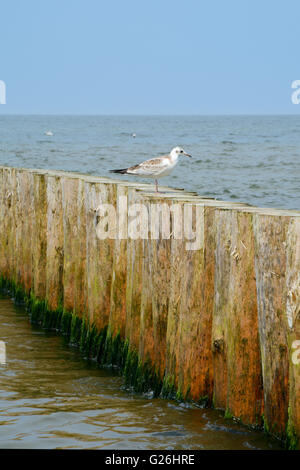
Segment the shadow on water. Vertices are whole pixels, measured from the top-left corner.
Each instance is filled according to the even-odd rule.
[[[116,371],[99,368],[95,362],[84,359],[77,349],[70,347],[64,337],[31,325],[27,314],[23,308],[18,307],[9,299],[0,297],[1,340],[6,343],[6,365],[0,365],[0,448],[57,448],[160,449],[279,449],[281,445],[261,432],[251,430],[233,421],[225,420],[219,411],[199,408],[161,399],[155,399],[131,393],[124,389],[122,379]]]

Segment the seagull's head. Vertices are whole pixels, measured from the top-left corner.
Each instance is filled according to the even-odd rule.
[[[174,156],[178,157],[179,156],[183,155],[187,157],[190,157],[191,159],[191,155],[185,152],[181,147],[177,146],[178,147],[173,148],[171,152],[171,155]]]

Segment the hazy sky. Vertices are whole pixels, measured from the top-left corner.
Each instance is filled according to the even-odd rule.
[[[0,105],[0,113],[149,114],[246,114],[300,113],[300,106],[291,103],[291,82],[300,78],[300,61],[299,36],[300,0],[76,0],[6,0],[0,4],[0,79],[7,84],[7,105]]]

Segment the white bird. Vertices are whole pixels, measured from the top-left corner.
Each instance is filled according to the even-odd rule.
[[[53,132],[49,130],[50,131],[46,131],[45,134],[47,136],[53,136]]]
[[[155,178],[156,192],[158,192],[158,184],[157,179],[161,177],[169,175],[177,164],[180,155],[184,155],[188,157],[192,157],[187,153],[180,147],[176,147],[171,150],[170,154],[147,160],[141,163],[128,168],[123,169],[109,170],[113,173],[124,174],[130,174],[139,176],[144,177]]]

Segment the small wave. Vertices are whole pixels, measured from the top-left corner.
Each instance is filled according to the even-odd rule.
[[[119,136],[125,137],[123,136],[128,137],[132,137],[130,138],[136,137],[136,133],[132,132],[123,132],[116,134]],[[140,135],[139,135],[140,137],[142,136]]]
[[[247,441],[243,443],[244,446],[250,449],[257,450],[259,450],[259,448],[255,446],[254,446],[248,442]]]
[[[269,164],[263,163],[265,162],[261,162],[259,163],[253,167],[257,168],[270,168],[271,165]]]
[[[165,437],[163,436],[169,437],[184,436],[187,434],[179,431],[161,431],[163,432],[158,432],[152,433],[152,436],[160,436]]]
[[[231,428],[225,426],[212,424],[213,423],[207,423],[204,428],[212,431],[221,431],[233,434],[244,435],[249,435],[249,433],[245,431],[240,430]]]

